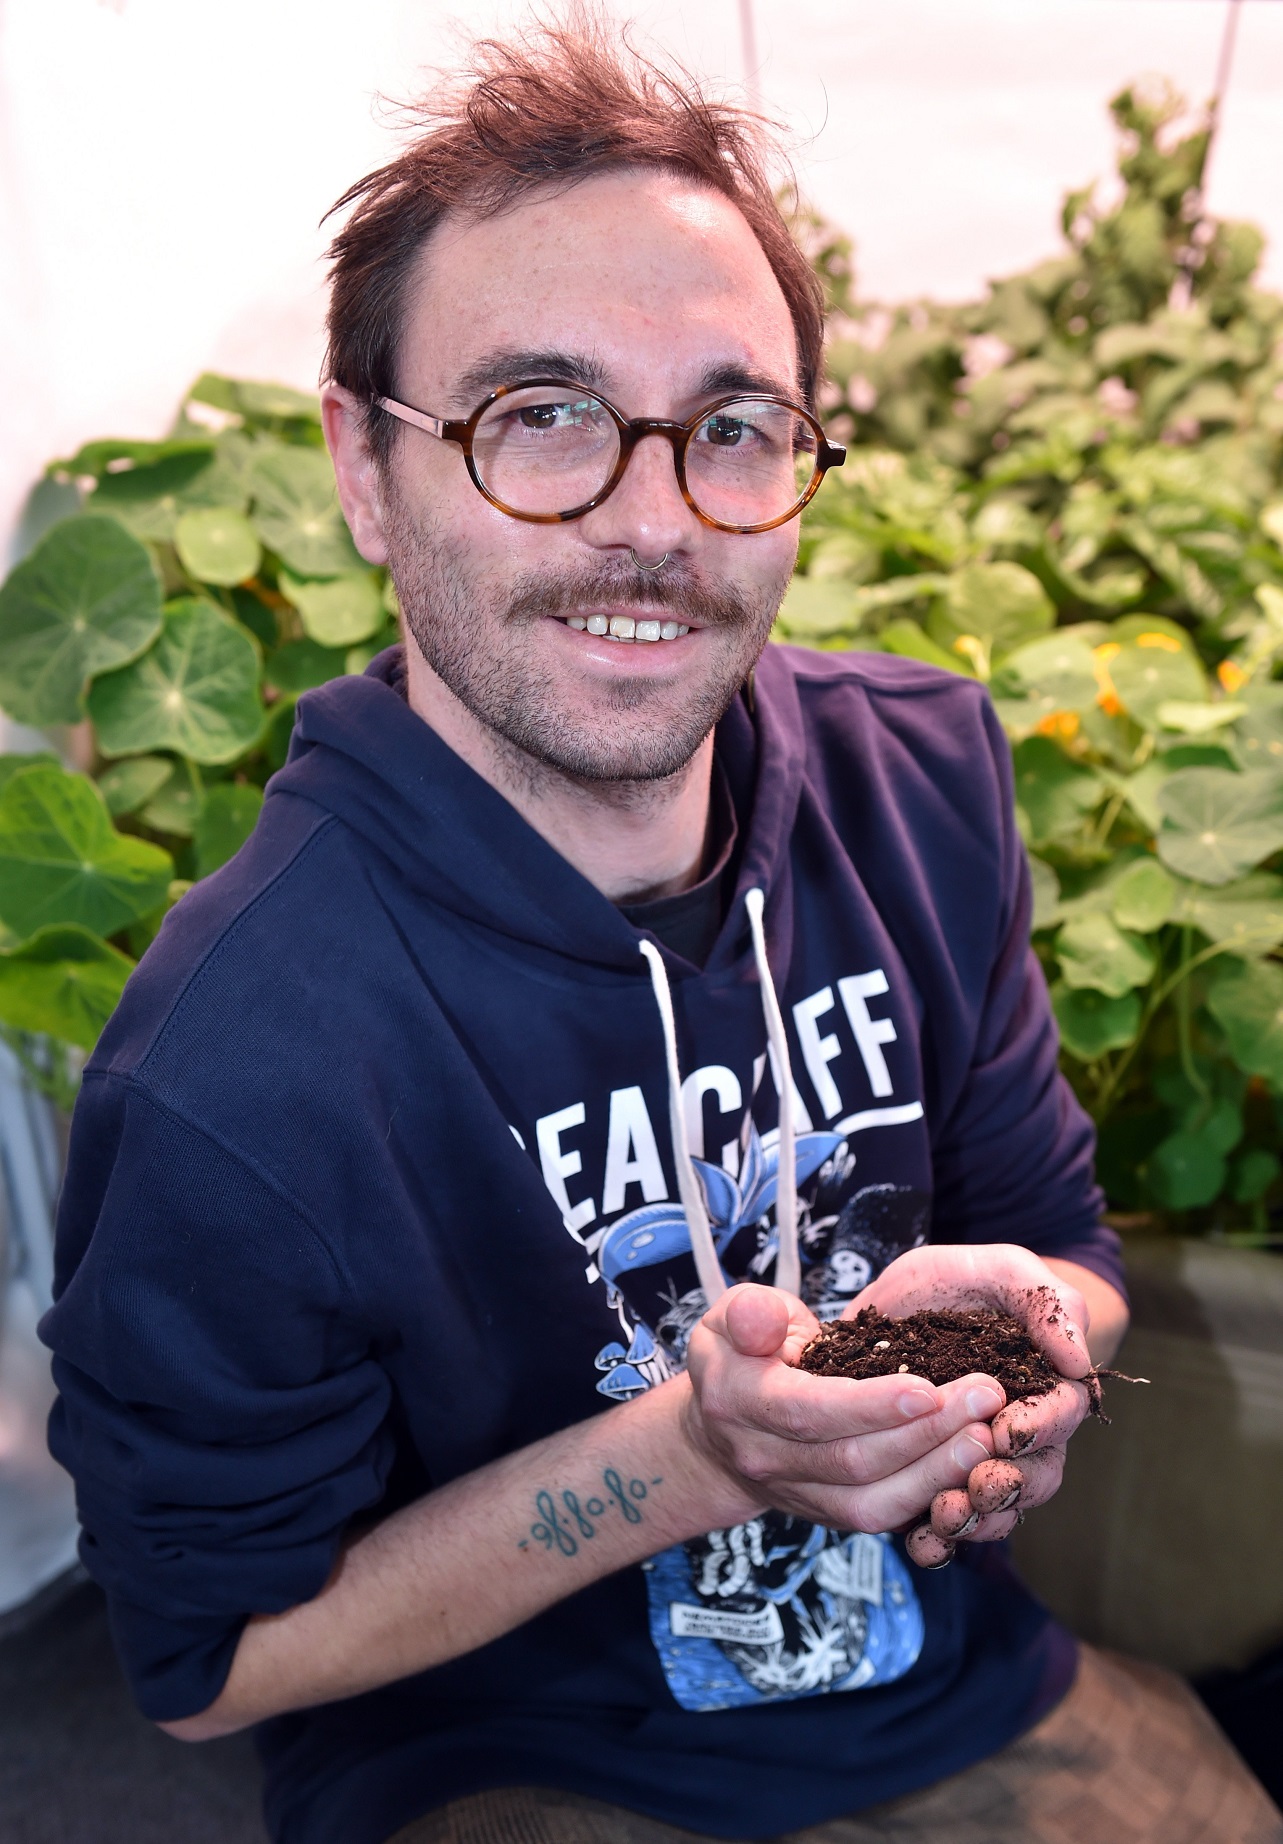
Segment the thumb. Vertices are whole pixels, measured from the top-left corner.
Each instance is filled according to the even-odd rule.
[[[727,1338],[741,1355],[764,1358],[778,1354],[790,1330],[790,1308],[787,1300],[778,1290],[764,1285],[743,1284],[728,1291],[724,1304],[724,1322]]]

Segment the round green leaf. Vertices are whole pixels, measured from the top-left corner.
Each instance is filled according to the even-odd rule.
[[[1228,884],[1283,846],[1283,773],[1270,769],[1251,770],[1240,774],[1213,767],[1193,767],[1174,771],[1157,790],[1157,803],[1164,817],[1157,843],[1159,855],[1171,869],[1198,882],[1212,886]]]
[[[253,523],[260,538],[291,570],[305,576],[333,576],[361,570],[363,563],[353,544],[338,503],[331,463],[325,450],[272,445],[256,460],[249,477],[254,502]]]
[[[258,693],[259,662],[256,646],[244,629],[204,599],[187,597],[166,607],[162,632],[150,650],[132,665],[94,681],[87,704],[103,754],[118,755],[160,749],[173,751],[198,763],[215,764],[231,761],[258,740],[265,715]]]
[[[141,811],[140,818],[152,830],[179,838],[190,838],[193,834],[204,796],[199,777],[190,763],[168,764],[169,772],[166,779]]]
[[[107,936],[147,913],[162,900],[174,871],[169,855],[152,844],[115,832],[102,796],[89,778],[43,763],[11,777],[0,792],[0,917],[22,938],[51,923],[75,923]]]
[[[246,415],[254,418],[320,421],[320,404],[315,393],[305,393],[284,385],[253,380],[236,380],[233,385],[237,408]]]
[[[1060,884],[1055,872],[1044,860],[1030,854],[1028,859],[1033,898],[1031,928],[1034,932],[1051,926],[1055,919],[1060,896]]]
[[[1168,920],[1176,898],[1177,886],[1168,873],[1153,859],[1145,858],[1132,863],[1114,883],[1112,893],[1112,914],[1119,927],[1143,934],[1151,933]]]
[[[0,787],[1,789],[12,775],[22,772],[39,763],[60,765],[58,756],[48,751],[0,755]]]
[[[170,776],[173,764],[165,758],[153,756],[141,756],[127,759],[105,769],[97,779],[99,788],[113,817],[132,814],[145,805],[158,791]]]
[[[1199,1134],[1176,1133],[1163,1140],[1150,1156],[1146,1169],[1147,1182],[1160,1202],[1169,1209],[1180,1210],[1202,1207],[1214,1201],[1224,1185],[1226,1173],[1225,1158],[1208,1139]]]
[[[356,572],[326,581],[304,581],[283,571],[280,576],[280,591],[298,608],[306,636],[323,647],[348,647],[368,638],[383,626],[385,619],[378,580],[371,571]]]
[[[346,650],[325,648],[307,639],[287,643],[269,655],[264,668],[265,681],[282,693],[296,695],[344,675],[347,669]]]
[[[1196,1133],[1221,1154],[1228,1154],[1241,1142],[1244,1130],[1244,1120],[1242,1110],[1226,1097],[1215,1098],[1209,1109],[1201,1100],[1182,1124],[1185,1130]]]
[[[1102,913],[1090,913],[1073,918],[1064,924],[1056,938],[1055,947],[1065,983],[1072,988],[1089,988],[1115,998],[1120,998],[1152,977],[1156,963],[1153,951],[1141,937],[1120,930],[1110,917]]]
[[[225,586],[241,584],[256,573],[261,557],[261,548],[252,526],[242,513],[233,508],[193,509],[180,516],[175,528],[175,545],[184,568],[198,581]]]
[[[1052,627],[1056,611],[1041,583],[1031,572],[1012,561],[967,565],[950,576],[944,596],[930,617],[929,630],[939,643],[949,649],[960,636],[972,636],[987,644],[995,654],[1004,653]]]
[[[1039,717],[1063,710],[1074,711],[1095,703],[1098,692],[1093,653],[1083,640],[1076,636],[1052,634],[1021,646],[1007,656],[992,683],[994,697],[1025,697],[1035,706]]]
[[[1241,760],[1247,768],[1272,766],[1283,767],[1283,703],[1251,703],[1235,727],[1235,743]]]
[[[1035,840],[1049,840],[1077,830],[1085,815],[1097,806],[1105,793],[1104,783],[1088,769],[1070,759],[1051,738],[1036,735],[1020,743],[1013,752],[1017,801],[1028,816]]]
[[[1207,1000],[1208,1008],[1224,1031],[1234,1060],[1245,1073],[1265,1077],[1273,1087],[1283,1092],[1283,968],[1271,961],[1235,961],[1223,963],[1212,985]]]
[[[855,585],[837,578],[797,575],[792,579],[777,618],[781,632],[786,636],[803,642],[856,633],[861,617],[856,600]]]
[[[1121,704],[1137,722],[1151,729],[1158,728],[1160,707],[1167,704],[1207,703],[1207,686],[1201,667],[1189,650],[1156,631],[1124,644],[1108,662],[1108,672]]]
[[[45,926],[20,947],[0,954],[0,1020],[11,1029],[47,1035],[92,1051],[103,1028],[119,1000],[135,962],[85,928],[72,925]]]
[[[220,461],[212,444],[203,450],[170,454],[149,465],[139,465],[121,472],[104,474],[87,504],[88,511],[109,513],[140,538],[164,542],[173,541],[178,520],[186,510],[198,507],[242,507],[245,501],[232,472]]]
[[[1052,989],[1051,996],[1062,1045],[1079,1060],[1090,1064],[1112,1049],[1125,1047],[1135,1040],[1141,1017],[1141,1001],[1134,991],[1112,998],[1094,989],[1076,989],[1058,982]]]
[[[1267,872],[1258,872],[1214,890],[1195,884],[1182,884],[1171,920],[1196,927],[1209,939],[1245,956],[1262,955],[1283,942],[1283,879]]]
[[[263,805],[263,794],[256,786],[221,782],[209,790],[202,804],[194,829],[198,877],[205,877],[231,859],[252,834]]]
[[[1244,714],[1248,708],[1244,704],[1225,701],[1214,704],[1185,702],[1170,700],[1159,704],[1156,713],[1159,722],[1164,729],[1192,736],[1201,736],[1228,727]]]
[[[1276,1154],[1261,1148],[1253,1148],[1243,1153],[1235,1163],[1231,1177],[1230,1194],[1236,1202],[1247,1204],[1258,1202],[1277,1180],[1283,1168]]]
[[[138,656],[155,637],[161,623],[161,588],[150,556],[145,547],[112,519],[76,516],[53,527],[29,557],[15,568],[0,590],[0,705],[17,721],[33,725],[77,722],[83,714],[81,698],[86,680]]]

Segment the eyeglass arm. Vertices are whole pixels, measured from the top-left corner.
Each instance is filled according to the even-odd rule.
[[[439,439],[449,439],[446,435],[447,420],[435,418],[389,397],[380,396],[372,399],[376,405],[400,420],[421,429]]]

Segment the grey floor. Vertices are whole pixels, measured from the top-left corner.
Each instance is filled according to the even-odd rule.
[[[135,1711],[111,1649],[101,1594],[84,1582],[0,1633],[0,1839],[5,1844],[267,1844],[259,1809],[260,1775],[252,1744],[245,1736],[189,1747],[164,1735]]]

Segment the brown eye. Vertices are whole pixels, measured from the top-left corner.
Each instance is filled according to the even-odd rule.
[[[706,439],[715,446],[726,447],[736,446],[741,440],[745,427],[739,420],[723,416],[715,416],[709,419],[705,427]]]

